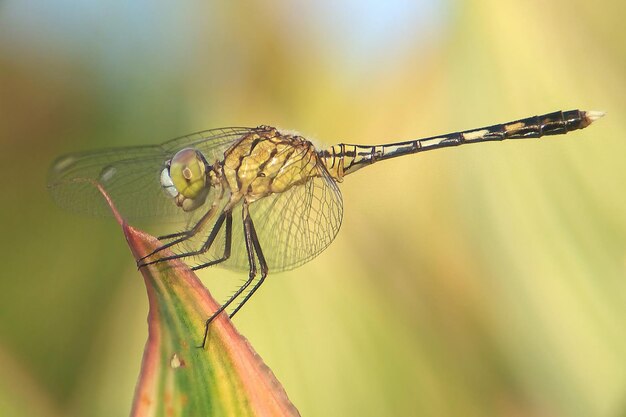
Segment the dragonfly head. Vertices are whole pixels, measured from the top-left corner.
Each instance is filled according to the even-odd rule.
[[[173,158],[166,163],[166,167],[162,170],[160,179],[161,185],[168,196],[174,199],[175,203],[185,211],[191,211],[199,207],[205,202],[210,186],[207,179],[207,172],[210,168],[202,154],[197,150],[189,148],[185,148],[175,154]]]

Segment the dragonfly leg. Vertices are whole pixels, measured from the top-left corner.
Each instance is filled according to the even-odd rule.
[[[254,250],[259,261],[260,273],[261,271],[260,277],[258,281],[252,288],[244,297],[243,299],[232,312],[229,316],[231,319],[237,313],[252,296],[258,289],[264,281],[268,273],[268,267],[261,248],[252,219],[248,215],[249,227],[251,236],[251,240]]]
[[[162,241],[165,240],[173,239],[185,236],[189,236],[190,233],[193,228],[189,230],[184,230],[180,232],[178,232],[166,235],[158,236],[157,239]]]
[[[223,255],[221,258],[205,263],[198,265],[192,267],[191,270],[195,271],[201,269],[223,262],[229,259],[231,253],[232,239],[232,212],[228,211],[227,213],[225,229],[225,243]],[[209,240],[207,240],[201,249],[204,252],[210,249],[210,245]]]
[[[244,236],[250,269],[248,278],[241,287],[237,289],[234,294],[209,317],[205,322],[205,329],[202,343],[198,348],[204,348],[206,344],[210,324],[236,299],[248,288],[253,281],[257,273],[254,249],[255,248],[255,244],[253,240],[253,235],[256,236],[256,233],[248,212],[247,203],[244,202],[243,209],[243,216]],[[236,308],[239,309],[241,304]]]
[[[158,240],[171,239],[177,238],[176,239],[155,249],[155,250],[144,256],[137,261],[137,266],[140,268],[166,259],[161,259],[146,263],[144,260],[163,250],[180,243],[196,235],[215,214],[216,210],[216,206],[214,205],[209,209],[191,229],[176,233],[159,237]]]
[[[212,230],[204,244],[197,250],[193,251],[164,257],[148,262],[141,261],[146,258],[145,257],[140,260],[138,264],[139,268],[165,261],[176,259],[179,259],[202,254],[209,250],[218,234],[225,220],[226,220],[226,226],[230,229],[232,225],[232,214],[230,210],[226,211],[223,211],[218,218]],[[174,242],[170,242],[170,243],[159,248],[153,253],[155,253],[174,244]]]

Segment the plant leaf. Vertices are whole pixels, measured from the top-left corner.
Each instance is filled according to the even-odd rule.
[[[197,347],[204,335],[204,322],[219,306],[193,272],[182,261],[174,260],[155,264],[141,269],[149,298],[149,336],[145,347],[141,371],[136,389],[131,416],[300,416],[297,410],[290,402],[284,390],[273,374],[244,337],[239,334],[226,314],[219,315],[211,324],[205,349]],[[161,243],[154,237],[128,226],[118,213],[102,188],[98,186],[112,208],[118,221],[121,225],[134,257],[138,259],[159,247]]]

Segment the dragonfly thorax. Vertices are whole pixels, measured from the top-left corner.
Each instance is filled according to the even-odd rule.
[[[185,211],[191,211],[199,207],[205,202],[210,186],[207,176],[211,168],[206,161],[201,152],[191,148],[185,148],[175,154],[173,158],[166,162],[166,167],[162,170],[160,178],[161,186],[169,197],[173,198],[175,203]]]

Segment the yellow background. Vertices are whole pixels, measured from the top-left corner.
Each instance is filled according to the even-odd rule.
[[[170,2],[137,1],[125,6],[103,1],[0,2],[0,254],[0,414],[4,416],[112,416],[128,414],[146,334],[147,304],[143,285],[117,225],[112,219],[73,217],[54,206],[44,187],[50,162],[62,152],[152,143],[211,127],[269,124],[296,130],[319,143],[381,143],[468,129],[561,109],[607,110],[607,116],[587,130],[544,140],[486,144],[436,151],[377,164],[346,178],[343,184],[344,223],[337,239],[321,256],[295,271],[271,276],[234,322],[270,366],[303,416],[624,416],[626,412],[626,27],[626,3],[620,0],[345,1],[192,2],[174,6]],[[244,277],[216,268],[201,273],[207,285],[233,289]]]

